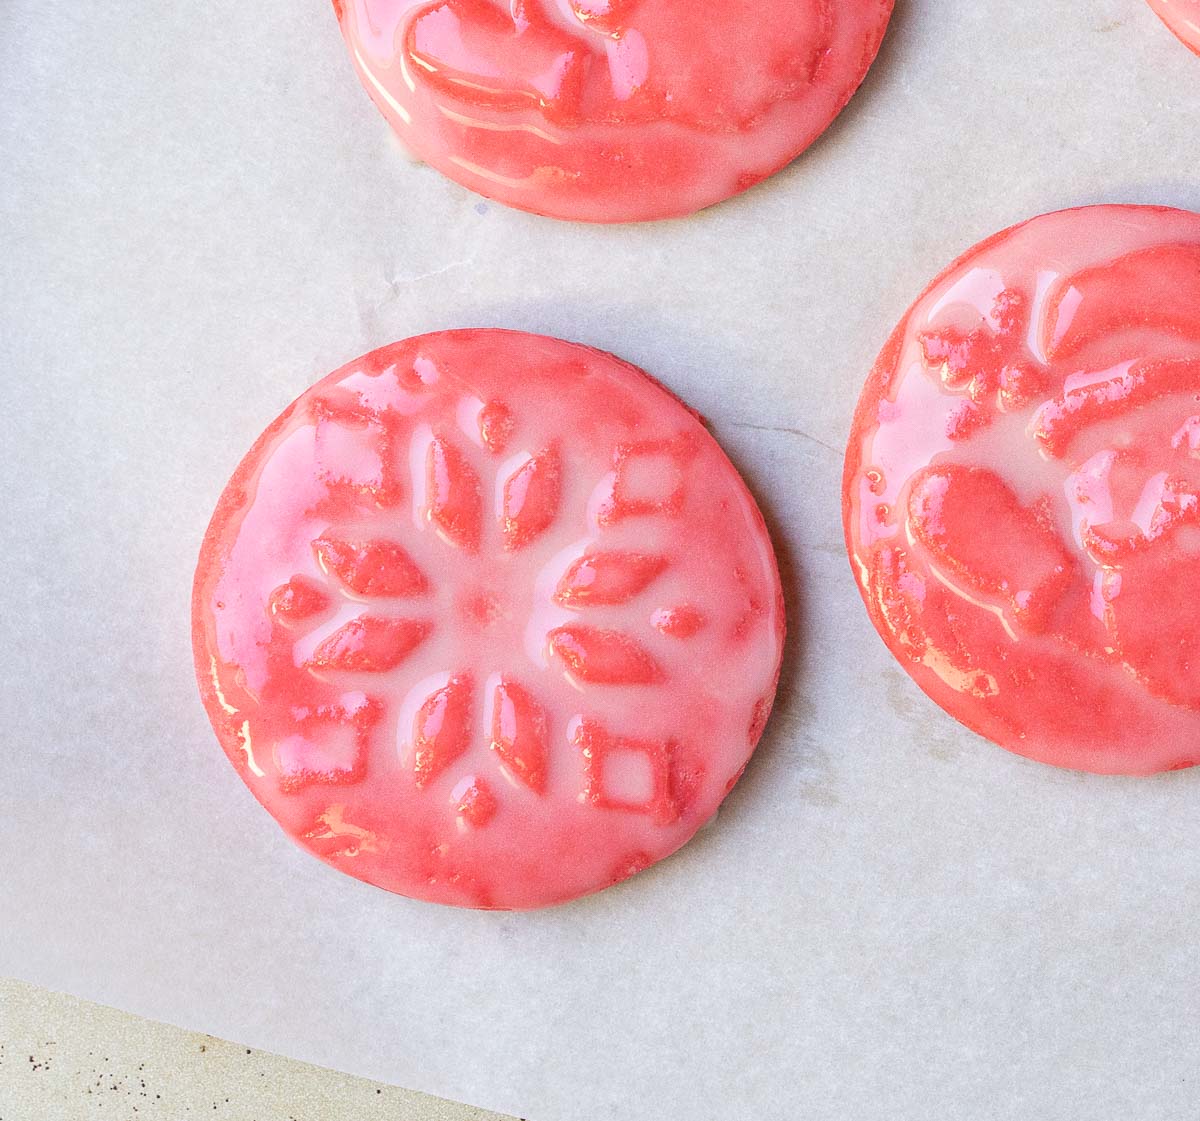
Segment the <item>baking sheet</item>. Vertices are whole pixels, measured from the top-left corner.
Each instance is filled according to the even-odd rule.
[[[885,335],[931,274],[974,241],[1032,213],[1097,200],[1200,206],[1200,65],[1138,0],[902,0],[880,60],[851,108],[797,166],[745,196],[686,221],[620,229],[563,225],[487,204],[403,157],[355,81],[325,0],[213,0],[206,4],[0,0],[0,468],[8,577],[0,582],[0,973],[303,1059],[543,1121],[655,1119],[1191,1118],[1197,1114],[1195,916],[1200,900],[1200,771],[1135,782],[1052,771],[987,746],[940,714],[892,663],[862,611],[839,540],[839,453],[859,386]],[[217,748],[192,684],[187,615],[191,571],[205,523],[228,474],[265,423],[318,376],[372,347],[422,330],[491,324],[546,332],[612,350],[648,369],[706,415],[766,509],[783,565],[792,628],[779,705],[754,763],[715,823],[676,857],[614,890],[544,913],[481,915],[391,897],[333,872],[292,847],[253,801]]]

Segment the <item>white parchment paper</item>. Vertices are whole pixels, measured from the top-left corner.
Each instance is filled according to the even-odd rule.
[[[844,557],[839,520],[840,454],[857,392],[888,331],[933,272],[979,238],[1036,212],[1099,200],[1200,206],[1200,65],[1138,0],[900,0],[892,32],[865,88],[827,136],[792,169],[743,197],[684,222],[606,229],[560,224],[489,205],[403,157],[355,80],[326,1],[0,0],[0,473],[5,572],[0,584],[0,972],[263,1048],[544,1121],[1189,1119],[1198,1116],[1196,918],[1200,897],[1200,771],[1141,781],[1082,776],[1033,765],[979,741],[934,708],[895,665],[867,622]],[[210,733],[191,678],[188,602],[192,564],[214,502],[236,462],[276,412],[316,378],[361,352],[415,332],[473,324],[543,331],[615,351],[649,370],[707,415],[767,511],[783,566],[792,630],[779,705],[754,763],[715,824],[672,860],[618,888],[565,908],[525,915],[471,913],[409,902],[338,875],[291,846],[242,786]]]

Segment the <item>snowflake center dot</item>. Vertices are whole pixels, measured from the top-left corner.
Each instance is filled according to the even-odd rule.
[[[462,598],[459,605],[460,614],[464,622],[473,629],[491,631],[513,617],[514,607],[511,598],[496,588],[487,586],[477,586],[466,593]]]

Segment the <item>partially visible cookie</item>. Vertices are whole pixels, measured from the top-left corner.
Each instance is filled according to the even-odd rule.
[[[880,46],[894,0],[728,0],[704,5],[687,0],[333,0],[352,59],[368,93],[407,146],[424,161],[470,189],[511,206],[558,218],[598,222],[638,221],[684,215],[738,193],[788,164],[823,132],[861,83]]]
[[[1097,206],[1045,215],[993,236],[952,264],[913,305],[879,357],[860,399],[845,459],[844,514],[847,549],[871,619],[895,656],[925,692],[964,724],[1010,750],[1054,765],[1098,772],[1149,773],[1200,762],[1200,304],[1200,214],[1136,206]]]
[[[1196,53],[1200,55],[1200,0],[1147,0],[1151,7],[1181,41]]]

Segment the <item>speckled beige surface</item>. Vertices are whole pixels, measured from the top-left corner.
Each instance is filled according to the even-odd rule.
[[[18,982],[0,979],[0,1121],[69,1121],[210,1118],[217,1121],[511,1121],[500,1115],[326,1070],[143,1019]]]

